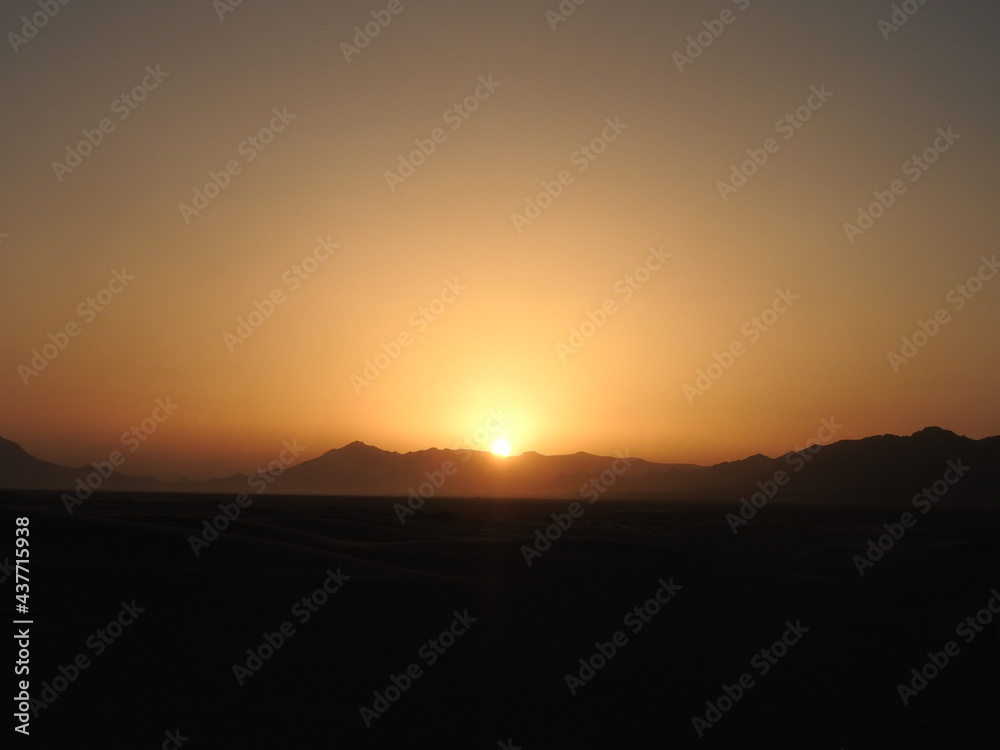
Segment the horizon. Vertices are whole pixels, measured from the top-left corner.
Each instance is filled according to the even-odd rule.
[[[858,437],[840,436],[839,424],[833,419],[824,421],[826,425],[816,435],[803,443],[772,454],[762,451],[757,451],[711,463],[701,464],[684,461],[659,461],[621,449],[611,454],[604,454],[583,450],[561,453],[546,453],[530,449],[518,450],[512,445],[508,454],[493,447],[476,448],[461,444],[450,447],[435,445],[407,450],[392,450],[358,439],[336,447],[314,451],[306,446],[299,446],[295,440],[290,443],[303,453],[285,467],[290,468],[320,457],[358,445],[385,453],[402,456],[433,451],[471,452],[492,455],[497,461],[513,460],[528,454],[549,458],[584,455],[600,458],[627,457],[659,465],[684,465],[706,468],[728,463],[736,463],[760,456],[773,460],[816,446],[824,446],[843,441],[855,441],[881,437],[893,437],[906,438],[929,432],[939,432],[974,441],[997,437],[997,434],[978,437],[969,436],[937,425],[929,425],[907,434],[879,433]],[[246,467],[224,474],[212,474],[203,476],[184,474],[182,468],[174,466],[168,474],[137,474],[127,471],[117,471],[121,476],[136,477],[148,476],[165,483],[189,482],[203,482],[229,478],[236,475],[249,476],[261,470],[259,466]],[[105,462],[109,454],[104,454],[82,464],[60,464],[45,457],[35,454],[15,441],[0,434],[0,440],[7,440],[36,458],[61,467],[75,469],[88,469],[96,462]],[[273,453],[256,463],[266,463],[274,457]],[[126,458],[129,453],[122,451]]]

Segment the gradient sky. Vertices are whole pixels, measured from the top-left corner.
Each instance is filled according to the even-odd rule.
[[[1000,146],[1000,7],[986,1],[928,2],[895,31],[878,25],[893,13],[890,2],[588,0],[552,29],[557,0],[501,4],[483,0],[399,2],[248,0],[224,13],[209,0],[164,3],[70,2],[28,39],[22,18],[40,12],[37,2],[14,0],[0,10],[0,92],[6,113],[0,167],[0,270],[2,281],[0,434],[46,460],[75,465],[103,458],[165,398],[179,406],[123,465],[122,471],[199,478],[251,470],[294,438],[313,456],[356,439],[397,451],[458,445],[500,411],[514,452],[628,452],[651,460],[712,463],[760,452],[776,456],[815,435],[824,417],[843,424],[837,438],[911,432],[933,423],[976,438],[998,433],[1000,279],[984,281],[960,307],[955,292],[997,252]],[[868,230],[849,239],[844,226],[896,180],[905,188]],[[910,361],[893,366],[888,355],[942,308],[948,318]],[[351,379],[403,332],[411,343],[360,394]],[[284,295],[271,316],[240,345],[224,338],[276,289]],[[197,216],[179,208],[232,160],[239,170]],[[565,170],[572,180],[529,225],[512,218]],[[735,341],[744,352],[699,396],[684,390]],[[609,298],[615,311],[572,354],[557,348]],[[358,27],[389,6],[403,9],[362,49],[345,51]],[[106,117],[109,131],[71,172],[54,166]],[[724,12],[730,22],[689,65],[674,56]],[[76,333],[36,375],[22,370],[68,323]],[[751,149],[768,158],[737,191],[719,191]],[[765,332],[749,333],[778,290],[798,296]],[[385,176],[428,138],[435,149],[402,183]],[[652,247],[670,255],[626,300],[627,277],[649,258]],[[121,269],[133,278],[100,313],[86,307]],[[778,122],[809,101],[813,87],[832,93],[794,129]],[[320,238],[338,246],[303,279],[292,277]],[[936,144],[936,163],[917,173],[908,161]],[[274,123],[284,128],[258,149],[246,140]],[[148,89],[132,109],[119,98],[145,81]],[[449,282],[466,288],[448,303],[436,302]],[[475,112],[447,112],[479,91]],[[593,162],[577,150],[604,136],[597,144]]]

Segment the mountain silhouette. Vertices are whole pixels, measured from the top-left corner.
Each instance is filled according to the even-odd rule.
[[[996,436],[975,440],[938,427],[927,427],[907,437],[891,435],[874,436],[856,440],[843,440],[824,447],[813,455],[802,452],[785,456],[785,463],[796,462],[795,455],[808,463],[790,482],[796,492],[807,493],[819,498],[835,493],[844,498],[865,501],[873,497],[882,497],[888,492],[903,488],[912,494],[942,479],[949,467],[949,462],[957,462],[969,468],[950,493],[953,497],[995,499],[1000,485],[1000,439]]]
[[[268,494],[370,496],[436,495],[443,497],[574,497],[596,490],[600,496],[639,497],[678,493],[748,493],[777,478],[785,479],[781,495],[805,500],[868,501],[894,496],[906,498],[941,479],[952,461],[969,468],[949,494],[959,499],[995,499],[1000,485],[1000,436],[974,440],[939,427],[928,427],[908,436],[882,435],[838,442],[773,458],[759,454],[710,466],[656,463],[633,457],[599,456],[583,452],[551,456],[530,452],[504,458],[482,451],[432,448],[405,453],[391,452],[357,441],[292,466],[268,482]],[[63,491],[79,487],[79,481],[96,481],[94,466],[64,467],[41,460],[11,441],[0,438],[0,487],[7,489]],[[99,489],[106,491],[197,493],[247,492],[252,475],[237,474],[216,480],[167,482],[115,472],[100,480]]]
[[[78,472],[83,470],[55,465],[37,458],[26,452],[18,444],[0,437],[0,486],[11,489],[59,489],[73,484]]]

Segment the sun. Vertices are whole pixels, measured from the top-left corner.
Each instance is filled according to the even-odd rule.
[[[508,456],[510,453],[510,444],[506,439],[501,437],[494,441],[491,446],[491,452],[496,455],[503,456]]]

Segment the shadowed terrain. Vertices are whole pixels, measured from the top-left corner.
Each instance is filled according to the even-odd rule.
[[[32,517],[34,680],[51,682],[81,652],[92,662],[32,723],[34,741],[53,747],[94,721],[114,726],[106,747],[158,747],[164,731],[179,727],[191,747],[394,747],[419,740],[420,746],[496,748],[501,740],[522,748],[675,747],[750,747],[845,748],[963,747],[990,729],[1000,645],[995,621],[967,644],[954,632],[958,622],[984,608],[1000,582],[1000,519],[993,510],[937,505],[860,576],[853,558],[909,505],[908,499],[873,507],[805,505],[774,498],[734,535],[725,516],[738,507],[738,497],[720,491],[694,504],[682,496],[640,501],[604,500],[589,505],[527,566],[524,551],[569,508],[566,501],[434,499],[401,525],[390,498],[299,498],[262,495],[196,556],[190,542],[233,496],[98,495],[67,516],[57,495],[14,493],[3,496],[5,524],[22,512]],[[904,707],[896,687],[950,640],[959,642],[960,654]],[[699,739],[692,722],[747,672],[753,686]],[[422,672],[368,729],[360,712],[415,662]],[[240,685],[233,669],[287,621],[296,631]],[[144,611],[98,656],[87,641],[133,599]],[[627,640],[573,695],[565,680],[620,630]],[[429,664],[426,645],[465,612],[474,622]],[[347,579],[304,623],[300,599],[320,588],[331,572]],[[797,623],[808,631],[761,675],[761,653]],[[648,604],[664,582],[678,588],[666,604]]]

